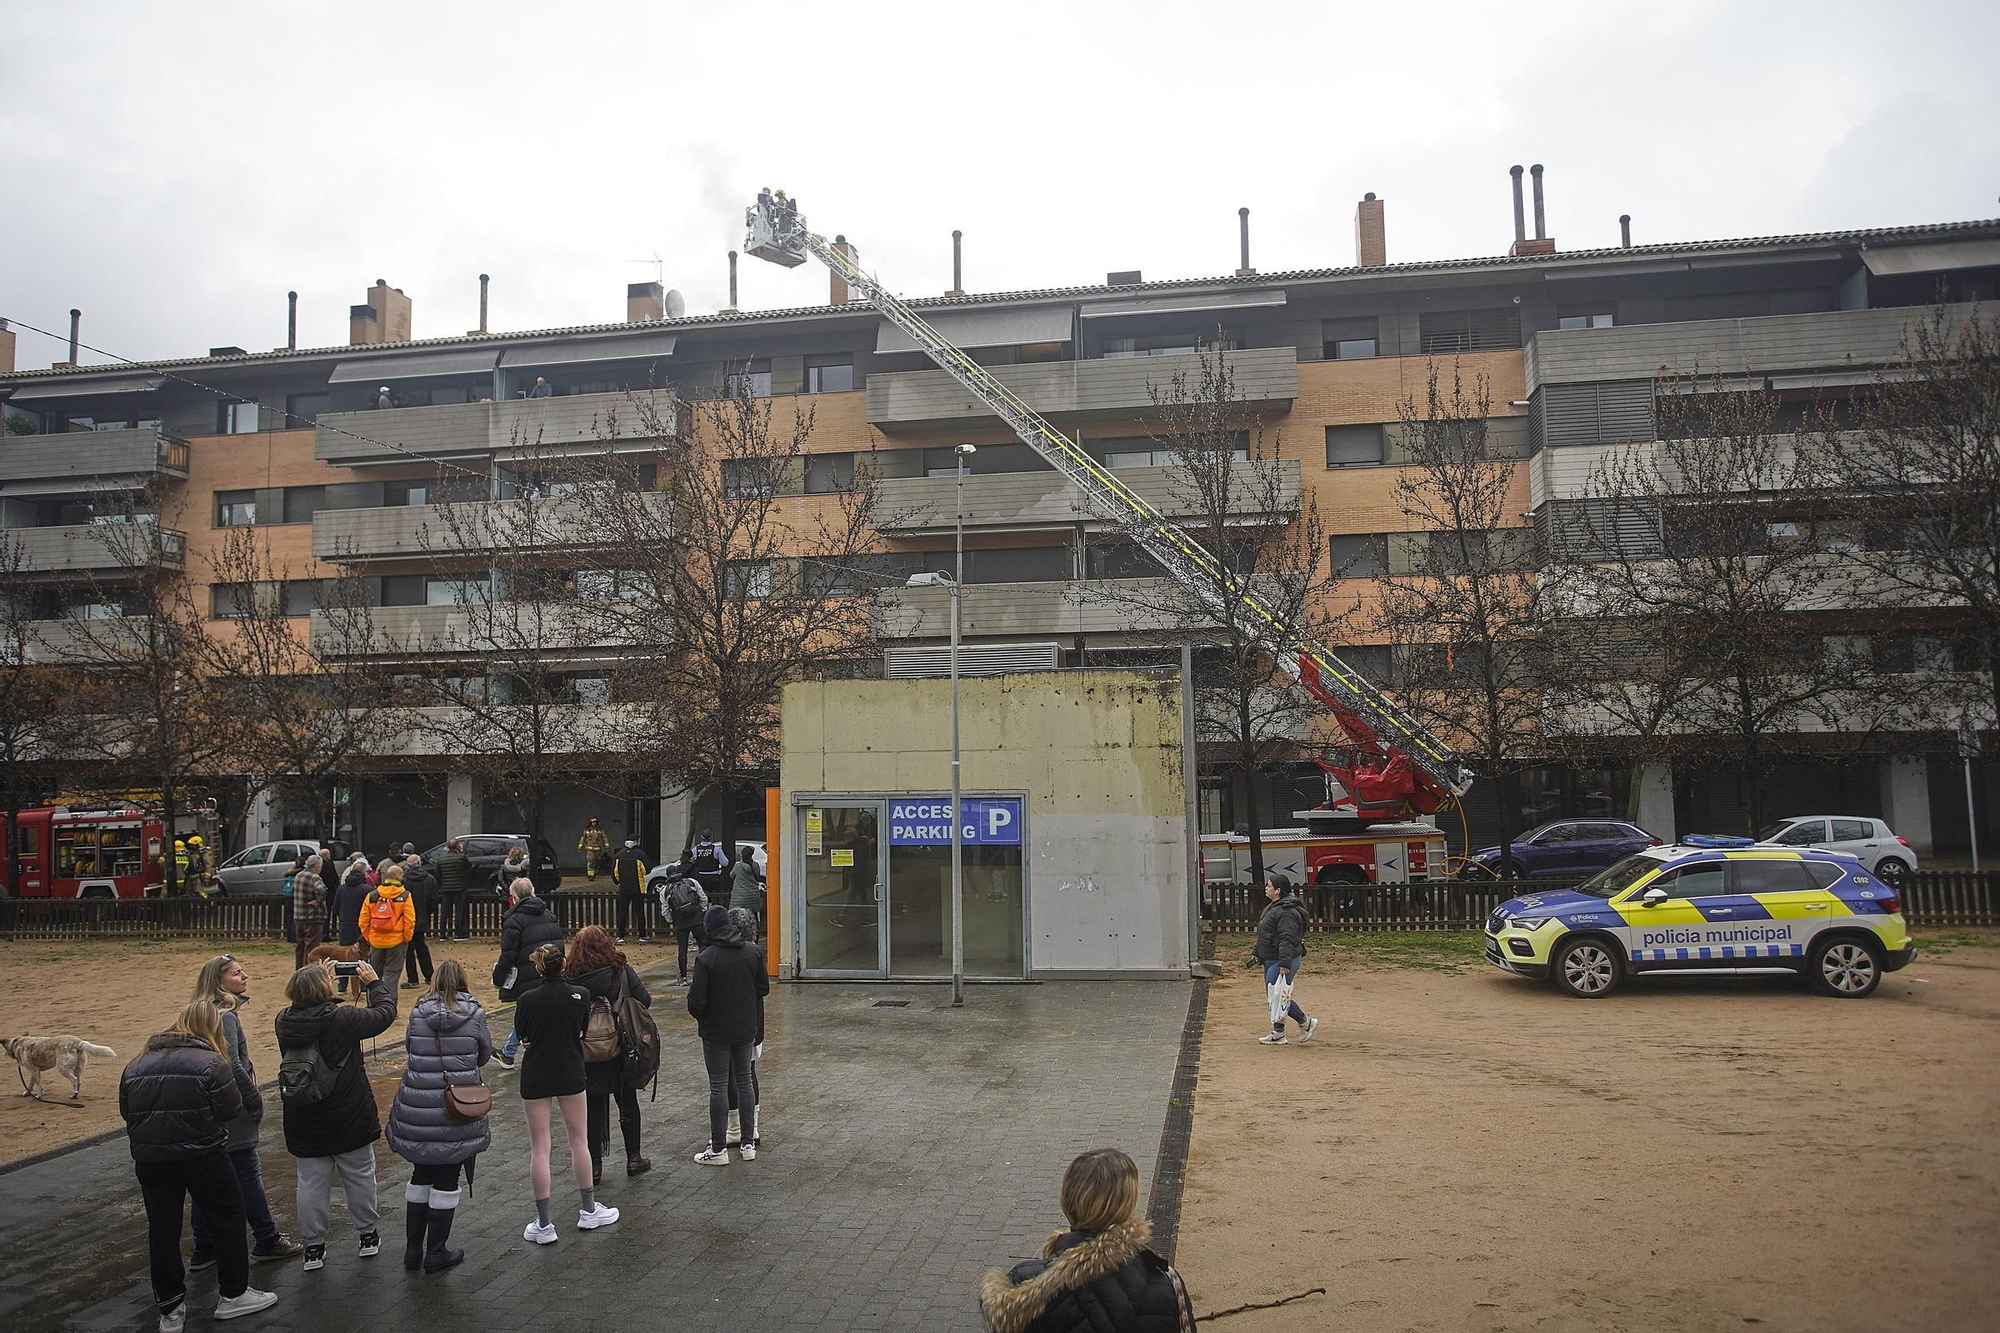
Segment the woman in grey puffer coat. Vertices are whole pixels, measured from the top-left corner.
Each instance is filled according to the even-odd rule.
[[[456,1265],[464,1259],[464,1250],[446,1248],[460,1196],[459,1175],[462,1167],[471,1176],[471,1160],[491,1143],[488,1119],[460,1120],[445,1105],[445,1084],[472,1085],[480,1083],[479,1070],[495,1053],[485,1014],[469,992],[463,965],[448,958],[437,965],[433,990],[422,996],[410,1015],[406,1038],[407,1066],[391,1109],[387,1133],[390,1148],[415,1167],[406,1189],[406,1269],[436,1272]]]

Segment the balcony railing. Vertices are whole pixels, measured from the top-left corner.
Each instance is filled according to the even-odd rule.
[[[53,483],[34,489],[48,494],[108,487],[131,488],[162,472],[184,480],[188,467],[187,442],[168,436],[153,426],[112,430],[67,432],[62,434],[0,437],[0,482]]]
[[[154,520],[145,517],[129,525],[108,523],[0,529],[0,542],[12,543],[19,552],[20,570],[26,577],[50,582],[71,576],[128,576],[155,564],[166,570],[179,571],[185,569],[185,535],[176,529],[152,529]]]
[[[134,658],[143,651],[151,622],[148,617],[107,617],[95,619],[66,619],[26,622],[21,627],[25,661],[38,664],[100,664]]]
[[[994,377],[1036,411],[1057,421],[1123,418],[1154,413],[1152,390],[1164,391],[1176,374],[1199,375],[1200,357],[1196,355],[1166,356],[1021,364],[991,368]],[[868,422],[886,429],[914,429],[960,425],[993,417],[984,404],[942,370],[871,374],[866,384]],[[1220,353],[1233,375],[1237,400],[1245,410],[1273,409],[1289,404],[1298,394],[1297,353],[1294,347],[1237,350]]]
[[[1155,633],[1207,624],[1206,617],[1189,619],[1171,582],[1163,578],[965,585],[960,611],[962,638],[1018,638],[1123,633]],[[946,587],[891,588],[873,597],[871,615],[876,634],[883,639],[944,639],[949,635],[950,589]]]
[[[508,550],[546,547],[585,550],[604,545],[607,540],[598,505],[587,496],[575,495],[539,500],[468,501],[437,505],[318,510],[313,519],[313,551],[315,558],[342,562],[458,557]],[[661,534],[665,533],[669,515],[665,493],[646,496],[646,503],[658,511]]]
[[[1072,528],[1080,523],[1101,524],[1062,475],[1052,469],[968,477],[964,485],[966,527],[1022,530]],[[948,532],[954,528],[957,480],[947,477],[885,479],[879,485],[876,527],[883,532],[903,537]],[[1301,466],[1297,460],[1259,460],[1232,464],[1230,518],[1247,523],[1295,514],[1300,500]],[[1117,478],[1170,517],[1203,513],[1204,505],[1177,467],[1159,466],[1118,469]]]
[[[323,414],[318,417],[314,456],[323,461],[350,466],[399,463],[458,455],[497,455],[596,452],[606,449],[642,448],[677,431],[674,397],[665,389]]]
[[[577,605],[502,601],[485,606],[434,605],[369,608],[365,613],[314,611],[309,619],[311,643],[316,652],[335,657],[365,656],[500,655],[510,652],[592,650],[664,646],[658,642],[636,643],[623,626]]]

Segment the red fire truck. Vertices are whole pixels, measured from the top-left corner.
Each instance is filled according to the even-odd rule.
[[[166,842],[159,814],[137,807],[77,811],[60,806],[20,810],[0,843],[0,892],[19,894],[23,898],[136,898],[159,894],[165,879],[162,855]]]
[[[1330,821],[1326,827],[1299,827],[1262,830],[1261,843],[1266,870],[1282,872],[1298,885],[1354,885],[1423,882],[1446,877],[1446,842],[1444,833],[1431,825],[1409,821],[1337,827]],[[1250,873],[1250,839],[1240,834],[1203,835],[1201,842],[1203,884],[1233,883],[1247,880]]]

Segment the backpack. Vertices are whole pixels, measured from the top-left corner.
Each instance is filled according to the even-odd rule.
[[[388,939],[400,943],[407,940],[396,940],[397,936],[402,935],[401,909],[404,898],[389,899],[384,897],[376,890],[371,890],[363,902],[368,925],[365,934],[372,946],[379,939]]]
[[[619,998],[615,1006],[621,1040],[623,1064],[623,1086],[635,1090],[655,1081],[660,1061],[661,1044],[659,1030],[650,1010],[630,994],[630,970],[621,978]]]
[[[675,924],[688,923],[699,919],[706,910],[708,902],[705,892],[697,881],[684,878],[674,883],[668,888],[666,897],[669,910]]]
[[[332,1095],[345,1064],[328,1062],[315,1040],[300,1048],[282,1051],[277,1082],[283,1105],[298,1107],[319,1104]]]
[[[582,1056],[586,1064],[604,1063],[618,1059],[621,1053],[619,1027],[616,1013],[611,1002],[601,997],[593,997],[589,1004],[588,1017],[583,1037]]]

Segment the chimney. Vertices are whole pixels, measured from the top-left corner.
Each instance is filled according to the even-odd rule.
[[[477,328],[471,332],[478,335],[486,335],[489,330],[489,297],[490,275],[483,273],[479,275],[479,315]]]
[[[1239,218],[1240,263],[1235,276],[1244,277],[1254,275],[1256,271],[1250,264],[1249,229],[1249,207],[1239,207]]]
[[[70,313],[70,331],[68,343],[68,358],[64,365],[75,368],[79,363],[81,309],[71,308]]]
[[[728,290],[729,296],[727,310],[734,313],[738,308],[738,287],[737,280],[738,252],[732,249],[728,253]]]
[[[1632,245],[1630,224],[1632,215],[1626,214],[1620,216],[1619,220],[1621,233],[1621,247],[1629,249]]]
[[[350,307],[350,345],[406,342],[412,338],[412,302],[401,290],[389,287],[385,279],[378,279],[376,284],[367,290],[365,304]]]
[[[297,350],[297,312],[298,294],[295,290],[288,292],[288,332],[286,350]]]
[[[836,273],[830,276],[830,304],[841,305],[848,303],[853,297],[847,282]],[[831,248],[842,255],[851,263],[858,263],[858,250],[845,240],[844,235],[837,235]]]
[[[1546,236],[1546,229],[1542,177],[1544,168],[1540,163],[1528,168],[1532,181],[1533,209],[1535,228],[1534,238],[1527,237],[1523,207],[1521,179],[1522,169],[1517,165],[1509,170],[1513,180],[1513,195],[1516,238],[1508,252],[1512,256],[1544,255],[1553,254],[1556,248],[1553,239]]]
[[[656,322],[664,318],[664,289],[662,283],[656,281],[628,284],[627,295],[627,323]]]
[[[1368,192],[1357,206],[1355,221],[1357,266],[1366,267],[1384,266],[1387,262],[1384,204],[1373,192]]]
[[[237,357],[247,355],[245,349],[235,346],[222,346],[218,347],[211,347],[208,351],[209,359],[215,359],[227,357]]]
[[[1143,280],[1142,271],[1136,270],[1129,271],[1115,271],[1107,273],[1106,282],[1108,286],[1134,286],[1142,284]]]
[[[948,297],[963,297],[965,293],[962,282],[962,230],[954,229],[952,233],[953,251],[953,277],[952,288],[944,294]]]
[[[6,319],[0,319],[0,374],[10,373],[15,369],[16,335],[8,328]]]

